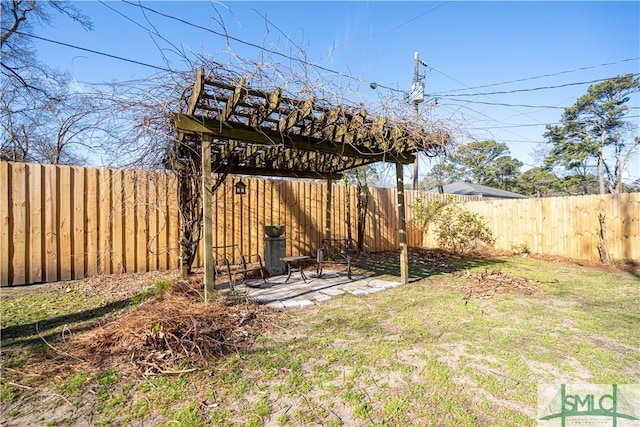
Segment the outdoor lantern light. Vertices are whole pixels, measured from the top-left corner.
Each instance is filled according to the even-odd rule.
[[[235,194],[237,194],[241,195],[246,194],[246,184],[243,183],[241,179],[235,184]]]

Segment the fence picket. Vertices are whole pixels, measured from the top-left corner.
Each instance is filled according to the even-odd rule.
[[[43,168],[41,165],[29,165],[28,169],[27,184],[29,191],[28,211],[29,225],[28,235],[29,243],[29,249],[27,255],[28,266],[27,271],[30,283],[38,283],[44,281],[43,256],[43,246],[44,242],[43,235],[43,197],[44,193],[42,188]]]
[[[11,187],[10,172],[13,164],[5,162],[0,162],[0,182],[3,183],[5,188],[0,191],[0,219],[1,223],[0,234],[0,285],[5,286],[12,283],[13,279],[10,274],[10,270],[12,269],[11,256],[12,245],[11,244],[10,226],[13,226],[13,220],[11,217],[12,209],[9,188]]]
[[[99,237],[99,211],[100,207],[98,197],[98,169],[86,169],[86,219],[85,230],[86,236],[84,256],[86,268],[86,275],[90,277],[96,275],[98,271]]]
[[[26,179],[26,171],[27,165],[17,165],[14,169],[9,181],[12,189],[11,200],[12,215],[10,217],[10,225],[9,229],[11,245],[12,247],[9,255],[12,263],[10,273],[10,279],[18,283],[27,281],[26,262],[26,253],[28,249],[26,235],[26,228],[28,219],[26,194],[27,190]]]

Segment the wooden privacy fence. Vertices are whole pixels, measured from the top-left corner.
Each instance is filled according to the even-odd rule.
[[[318,248],[324,235],[326,212],[326,183],[296,180],[242,179],[246,186],[246,195],[235,195],[234,187],[238,177],[229,177],[213,196],[214,245],[240,244],[244,253],[263,253],[264,225],[285,225],[286,251],[287,255],[313,255]],[[398,245],[398,223],[395,190],[374,188],[371,193],[368,212],[365,245],[367,251],[378,251],[396,249]],[[356,239],[355,189],[333,183],[331,194],[332,198],[332,236],[338,238],[348,238],[347,222],[351,222],[352,238]],[[345,200],[348,196],[350,200],[350,209],[347,213]]]
[[[5,286],[76,279],[99,274],[175,269],[179,266],[179,220],[177,208],[177,184],[172,174],[124,170],[0,162],[0,285]],[[467,201],[468,208],[485,216],[496,238],[496,248],[509,250],[514,245],[526,245],[532,252],[576,258],[597,259],[598,212],[605,212],[610,254],[617,259],[640,259],[640,193],[618,195],[487,201]],[[263,253],[264,225],[285,224],[286,255],[314,254],[324,234],[327,195],[325,182],[254,179],[242,178],[247,187],[246,195],[236,195],[233,188],[238,179],[230,176],[214,195],[214,245],[240,244],[244,253]],[[395,189],[371,188],[365,234],[365,250],[372,252],[398,249],[398,221]],[[357,225],[355,188],[334,184],[332,188],[332,237],[348,238],[348,222],[355,241]],[[434,239],[408,226],[408,246],[435,246]],[[431,199],[442,195],[406,191],[407,219],[412,219],[411,207],[418,198]],[[201,247],[193,265],[202,265]],[[347,213],[345,200],[348,196],[350,209]],[[478,200],[474,197],[459,200]]]
[[[0,162],[0,217],[2,221],[0,232],[0,285],[6,286],[74,279],[101,274],[172,269],[179,267],[179,217],[177,207],[177,182],[172,174],[126,170]],[[242,179],[247,186],[246,195],[236,195],[233,190],[238,178],[230,176],[214,195],[214,245],[240,244],[244,253],[263,253],[263,225],[285,224],[286,254],[314,254],[324,235],[326,212],[326,182],[253,179]],[[398,222],[395,190],[372,188],[367,215],[366,251],[395,250],[398,246]],[[348,218],[345,201],[348,192],[351,203],[350,220],[354,240],[356,236],[356,197],[354,189],[334,184],[332,190],[332,236],[346,239]],[[202,265],[202,250],[201,246],[193,265]]]
[[[66,280],[96,275],[124,272],[139,272],[177,268],[178,217],[174,214],[177,204],[174,179],[168,175],[136,171],[0,162],[0,216],[2,223],[0,234],[0,281],[3,286]]]
[[[465,203],[464,207],[485,217],[488,226],[496,240],[495,248],[505,250],[526,247],[532,253],[598,261],[599,257],[597,246],[600,228],[598,216],[604,214],[608,249],[612,259],[623,260],[640,260],[640,193],[624,193],[618,194],[501,200],[472,201]],[[425,236],[421,246],[427,247],[436,247],[437,243],[431,230],[429,236]]]

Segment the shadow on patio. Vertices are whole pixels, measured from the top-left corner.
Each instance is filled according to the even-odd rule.
[[[400,286],[400,282],[386,281],[354,273],[351,281],[347,276],[346,271],[340,271],[325,269],[321,278],[317,276],[315,271],[306,270],[305,274],[308,279],[305,283],[298,272],[293,274],[286,284],[287,275],[281,275],[268,278],[266,284],[260,279],[248,279],[245,284],[236,284],[235,288],[256,302],[276,308],[287,308],[312,306],[320,302],[326,301],[334,297],[348,293],[354,295],[366,295],[382,291],[391,288]]]

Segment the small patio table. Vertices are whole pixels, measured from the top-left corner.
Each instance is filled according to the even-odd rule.
[[[296,270],[296,269],[300,271],[301,277],[306,284],[307,280],[308,280],[303,269],[305,262],[312,258],[309,256],[290,256],[286,257],[283,257],[279,259],[285,262],[287,266],[287,270],[288,274],[285,283],[289,281],[292,271]]]

